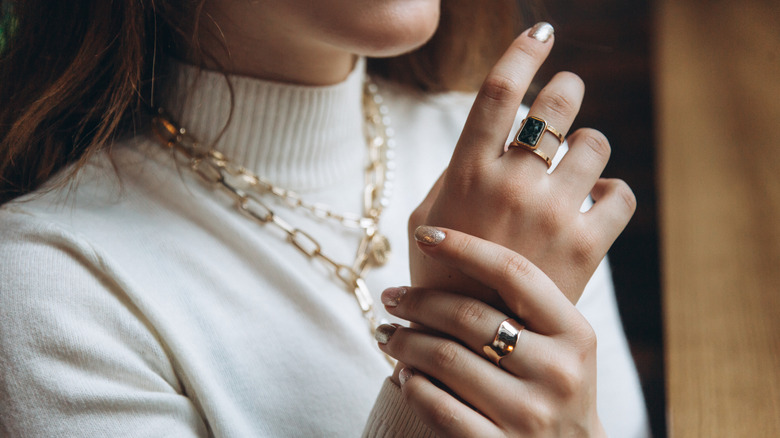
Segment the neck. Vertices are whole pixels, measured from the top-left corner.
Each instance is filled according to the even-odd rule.
[[[365,148],[365,139],[361,127],[363,123],[362,94],[364,79],[364,64],[362,58],[345,80],[335,85],[314,87],[260,80],[245,76],[230,76],[228,80],[222,73],[201,69],[184,64],[174,64],[172,70],[175,74],[170,81],[162,104],[178,123],[203,143],[211,145],[236,163],[284,187],[296,190],[307,190],[328,185],[352,173],[352,169],[362,167]]]
[[[203,60],[204,67],[229,73],[272,81],[305,85],[330,85],[344,81],[354,67],[356,56],[307,36],[304,32],[293,31],[297,24],[256,13],[256,3],[243,1],[237,2],[228,1],[212,2],[207,1],[204,6],[202,23],[198,35],[202,48],[210,59]]]

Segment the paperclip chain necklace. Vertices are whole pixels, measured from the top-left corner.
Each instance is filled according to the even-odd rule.
[[[373,335],[378,325],[373,300],[364,278],[370,268],[385,265],[390,254],[389,240],[378,231],[380,215],[388,203],[392,192],[394,141],[387,114],[387,107],[383,104],[376,85],[367,80],[364,86],[363,107],[366,121],[365,132],[369,161],[364,171],[365,183],[363,190],[363,215],[335,212],[326,205],[304,201],[297,193],[280,187],[242,167],[231,163],[224,154],[199,142],[182,127],[177,126],[163,109],[158,109],[158,113],[152,120],[152,128],[164,147],[171,148],[178,159],[183,159],[203,182],[228,194],[235,200],[238,211],[259,224],[273,226],[286,233],[286,240],[307,258],[318,260],[331,270],[335,276],[354,296]],[[342,264],[325,254],[321,245],[314,237],[284,220],[260,198],[268,195],[281,199],[290,208],[303,210],[322,220],[333,220],[347,228],[361,231],[362,236],[352,265]],[[386,356],[391,365],[395,363],[393,359]]]

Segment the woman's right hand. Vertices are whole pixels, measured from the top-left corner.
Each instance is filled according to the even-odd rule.
[[[539,37],[548,27],[538,25],[519,36],[490,72],[477,96],[448,168],[410,219],[410,235],[421,224],[452,228],[502,245],[526,257],[548,275],[572,302],[576,302],[599,263],[633,214],[635,203],[633,193],[623,181],[599,178],[609,158],[610,148],[605,136],[592,129],[580,129],[568,137],[569,151],[551,174],[543,159],[531,152],[515,147],[505,151],[504,147],[523,97],[535,74],[550,51],[552,40]],[[579,110],[584,91],[583,82],[573,73],[559,73],[544,88],[531,106],[529,114],[543,119],[565,135]],[[435,262],[416,249],[412,242],[410,249],[412,285],[465,292],[493,305],[501,304],[494,292],[450,267]],[[559,142],[553,134],[543,131],[539,149],[551,157],[555,155]],[[579,210],[590,193],[596,202],[585,214]]]

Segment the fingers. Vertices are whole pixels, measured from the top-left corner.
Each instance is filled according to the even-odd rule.
[[[532,358],[546,362],[536,377],[529,378],[513,376],[452,340],[407,328],[384,325],[377,329],[384,334],[378,338],[381,350],[407,364],[399,374],[402,390],[407,401],[426,423],[438,431],[448,431],[442,436],[490,436],[495,434],[514,436],[561,436],[560,424],[554,417],[561,415],[565,417],[574,412],[576,417],[585,420],[583,408],[592,408],[595,419],[596,347],[594,334],[578,343],[562,342],[554,346],[552,355],[540,354]],[[438,382],[435,386],[426,376]]]
[[[405,287],[386,289],[382,295],[382,301],[390,314],[433,330],[437,333],[442,333],[460,341],[477,355],[484,357],[483,347],[493,342],[500,324],[509,317],[505,314],[478,300],[458,294],[430,289]],[[528,378],[542,375],[547,367],[552,365],[548,359],[554,361],[556,348],[550,340],[525,328],[521,333],[512,352],[501,360],[501,368],[514,375]]]
[[[537,333],[554,335],[568,331],[573,324],[580,324],[585,320],[552,281],[543,272],[524,257],[502,246],[455,230],[423,226],[415,230],[415,238],[418,242],[418,248],[433,259],[459,270],[467,276],[498,292],[509,310],[525,321],[527,326]]]
[[[589,227],[597,229],[603,237],[601,240],[604,247],[599,249],[606,252],[631,219],[636,209],[636,199],[631,189],[624,181],[617,179],[599,179],[592,189],[591,194],[595,202],[594,206],[584,214]]]
[[[481,347],[492,341],[496,328],[507,316],[494,308],[470,297],[437,290],[407,287],[403,288],[390,288],[383,292],[382,301],[389,313],[411,322],[415,322],[433,330],[455,336],[477,353],[481,354]]]
[[[519,400],[528,399],[529,387],[524,381],[502,370],[457,342],[410,328],[396,327],[389,335],[384,343],[380,341],[379,349],[402,362],[407,366],[433,377],[489,418],[495,419],[506,418],[520,414],[516,407]]]
[[[535,74],[549,53],[553,43],[551,26],[546,23],[539,23],[516,38],[505,53],[487,76],[476,98],[452,159],[452,163],[466,163],[500,156],[507,137],[515,119],[518,108]]]
[[[562,141],[554,133],[558,133],[565,137],[579,111],[584,94],[584,83],[577,75],[567,72],[562,72],[555,75],[539,94],[530,109],[528,115],[541,119],[547,123],[548,128],[537,133],[538,140],[531,140],[531,144],[537,144],[537,150],[550,159],[554,157]],[[516,162],[532,161],[541,169],[547,170],[547,165],[532,153],[521,148],[512,147],[506,153],[507,159]],[[521,130],[524,134],[534,130],[529,127]],[[528,137],[523,135],[526,139],[525,143],[528,143]]]
[[[425,376],[413,372],[408,367],[401,371],[403,376],[402,391],[408,404],[426,424],[434,430],[437,436],[454,437],[474,437],[478,436],[487,437],[500,435],[498,428],[489,420],[465,405],[450,394],[431,383]]]
[[[576,131],[567,138],[569,150],[558,165],[551,177],[575,203],[580,204],[588,195],[606,166],[611,153],[609,142],[601,132],[588,128],[583,128]]]
[[[406,364],[399,377],[406,400],[426,423],[444,436],[486,436],[497,435],[547,436],[560,428],[551,415],[575,413],[578,418],[583,416],[582,407],[594,406],[595,418],[596,346],[595,333],[589,325],[574,336],[547,337],[521,330],[515,346],[496,364],[459,342],[471,339],[487,339],[491,330],[483,324],[485,320],[502,318],[500,312],[470,298],[447,292],[416,288],[386,289],[382,300],[393,315],[401,315],[434,328],[430,331],[385,324],[378,326],[376,338],[382,351]],[[456,324],[448,324],[446,320],[454,320]],[[413,375],[409,369],[420,370]],[[427,376],[436,381],[434,386]],[[506,342],[512,344],[507,335]]]

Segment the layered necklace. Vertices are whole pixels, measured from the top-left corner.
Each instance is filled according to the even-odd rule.
[[[363,89],[364,130],[368,152],[368,162],[364,170],[364,184],[362,192],[362,214],[336,212],[326,205],[305,200],[294,191],[280,187],[243,167],[232,163],[223,153],[197,140],[183,127],[177,125],[165,110],[159,108],[152,120],[152,127],[162,146],[172,150],[176,158],[186,164],[206,185],[229,195],[235,202],[235,208],[242,214],[258,224],[274,227],[283,232],[286,241],[306,257],[320,262],[331,271],[334,280],[342,284],[354,297],[373,335],[378,324],[373,300],[365,280],[369,269],[385,265],[390,255],[390,241],[379,232],[379,221],[384,208],[388,206],[392,191],[394,146],[393,131],[389,124],[388,110],[379,94],[377,85],[367,79]],[[354,260],[349,264],[341,263],[327,255],[319,241],[309,233],[292,225],[270,207],[268,199],[279,199],[280,204],[291,211],[301,211],[321,220],[333,222],[360,233],[360,239]],[[393,360],[386,356],[393,365]]]

